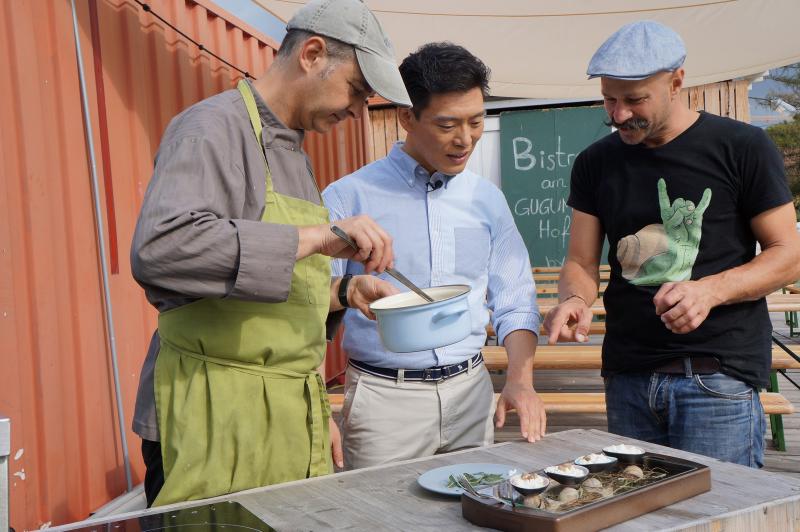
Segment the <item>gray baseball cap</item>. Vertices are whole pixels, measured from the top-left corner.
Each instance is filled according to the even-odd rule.
[[[358,63],[366,81],[374,91],[389,101],[404,106],[411,107],[411,102],[396,63],[392,46],[375,16],[361,0],[312,0],[297,11],[287,24],[287,30],[297,29],[332,38],[354,46]]]
[[[683,64],[686,56],[686,49],[680,36],[673,29],[654,21],[643,20],[625,25],[608,38],[595,53],[590,61],[587,71],[588,78],[603,77],[632,80],[641,80],[661,72],[678,70]]]

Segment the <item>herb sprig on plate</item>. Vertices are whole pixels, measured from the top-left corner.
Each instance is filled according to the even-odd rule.
[[[504,476],[500,474],[479,472],[474,473],[463,473],[463,475],[472,486],[476,488],[482,486],[489,486],[497,484],[505,480]],[[454,475],[450,475],[448,479],[447,488],[453,488],[460,487]]]

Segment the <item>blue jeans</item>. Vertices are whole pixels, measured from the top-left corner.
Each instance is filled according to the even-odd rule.
[[[609,432],[753,467],[763,467],[765,418],[758,392],[750,385],[720,372],[712,374],[691,376],[657,373],[641,373],[619,374],[606,378],[606,396]]]

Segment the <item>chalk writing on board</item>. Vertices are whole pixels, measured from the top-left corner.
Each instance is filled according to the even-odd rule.
[[[571,222],[571,214],[566,214],[560,224],[549,218],[543,218],[539,220],[539,239],[546,239],[550,238],[555,239],[560,239],[560,243],[562,247],[565,247],[569,238]]]
[[[546,255],[544,256],[545,262],[545,266],[550,267],[562,267],[564,264],[565,259],[563,257],[561,258],[553,258]]]
[[[516,137],[512,140],[515,169],[522,171],[526,171],[534,169],[541,169],[549,171],[553,171],[559,168],[570,168],[574,159],[578,155],[575,153],[569,153],[561,151],[561,136],[557,136],[557,142],[556,151],[549,153],[542,149],[535,150],[533,141],[526,137]]]
[[[516,201],[514,205],[514,213],[518,216],[526,216],[547,215],[565,212],[568,212],[567,201],[565,197],[556,198],[552,197],[523,197]]]
[[[567,251],[573,217],[571,208],[567,205],[570,189],[571,170],[579,153],[596,140],[608,134],[608,128],[604,125],[607,115],[601,106],[591,106],[504,112],[500,117],[501,185],[516,224],[528,250],[533,266],[562,266]]]

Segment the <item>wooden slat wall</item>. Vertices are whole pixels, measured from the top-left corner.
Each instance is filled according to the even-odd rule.
[[[685,88],[680,95],[682,99],[692,110],[704,110],[710,113],[735,119],[745,122],[750,122],[750,115],[748,97],[749,81],[727,81],[701,86]],[[366,134],[372,142],[366,151],[370,162],[384,157],[396,141],[405,139],[405,131],[399,124],[396,107],[377,106],[369,110],[370,118],[369,123],[371,131]]]
[[[745,122],[750,122],[750,117],[748,95],[749,82],[744,80],[728,81],[696,87],[685,88],[682,92],[682,99],[692,110],[704,110],[710,113],[733,118]]]
[[[369,161],[373,161],[384,157],[390,150],[393,144],[398,140],[404,140],[406,136],[406,132],[399,123],[397,111],[397,107],[385,107],[387,108],[370,109],[369,113],[370,117],[369,123],[370,127],[368,134],[372,141],[368,149]]]

